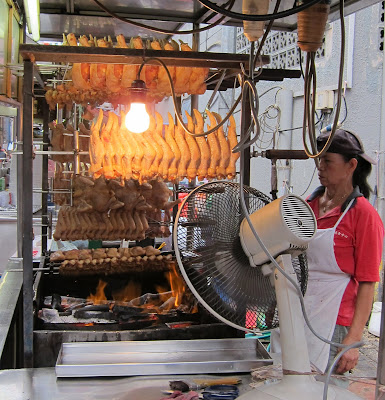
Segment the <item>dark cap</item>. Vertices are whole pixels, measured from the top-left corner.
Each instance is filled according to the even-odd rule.
[[[364,152],[364,147],[361,140],[355,133],[341,129],[336,130],[336,131],[331,144],[327,151],[332,153],[336,153],[346,155],[359,156],[373,165],[378,163]],[[319,152],[323,148],[329,138],[330,132],[326,132],[320,134],[317,138],[317,147]]]

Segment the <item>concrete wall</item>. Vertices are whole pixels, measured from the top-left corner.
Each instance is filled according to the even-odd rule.
[[[367,153],[376,158],[376,152],[379,148],[381,123],[382,72],[383,54],[378,48],[380,4],[379,4],[345,18],[346,28],[346,37],[344,81],[349,77],[348,71],[352,71],[352,79],[348,82],[345,94],[348,112],[344,127],[356,132],[361,136]],[[339,20],[328,27],[326,34],[325,57],[317,62],[317,91],[328,90],[334,90],[335,102],[337,98],[336,91],[338,80],[341,34]],[[303,79],[286,80],[280,83],[260,82],[257,87],[260,94],[273,86],[280,86],[285,89],[293,91],[293,128],[302,127],[303,123]],[[303,194],[311,179],[314,169],[314,161],[294,161],[293,165],[291,183],[294,193]],[[253,176],[252,184],[262,190],[268,191],[269,182],[266,176],[269,169],[268,160],[254,159],[252,165]],[[274,104],[277,90],[273,90],[261,98],[260,107],[262,112],[269,104]],[[302,129],[294,129],[292,133],[293,148],[302,150]],[[317,176],[315,176],[306,194],[310,193],[318,184]],[[376,167],[374,167],[370,180],[372,186],[376,185]],[[342,103],[340,119],[345,117],[345,108]],[[283,137],[289,133],[282,133]],[[349,52],[349,47],[354,49]]]
[[[367,153],[375,158],[380,147],[383,52],[379,50],[379,37],[381,2],[345,18],[345,35],[346,41],[344,74],[347,115],[343,126],[356,132],[361,136]],[[260,113],[277,102],[281,108],[279,89],[292,91],[293,99],[292,128],[301,128],[280,133],[278,139],[278,148],[286,148],[290,142],[293,149],[303,149],[302,135],[303,115],[303,79],[286,79],[282,82],[258,82],[257,88],[260,95],[269,89],[274,88],[260,98]],[[325,34],[325,56],[317,60],[317,91],[334,90],[334,103],[337,98],[336,92],[338,81],[341,36],[340,21],[328,25]],[[291,178],[288,184],[295,194],[306,196],[319,185],[314,162],[308,159],[307,161],[293,161],[291,165]],[[228,27],[217,27],[200,34],[200,51],[228,52],[232,53],[236,52],[236,28]],[[252,161],[251,178],[251,185],[267,194],[271,191],[271,164],[269,160],[255,157]],[[211,105],[211,110],[218,112],[224,116],[240,93],[240,89],[217,93]],[[278,187],[284,188],[284,180],[288,178],[287,165],[278,162]],[[210,90],[204,95],[199,97],[199,110],[203,112],[212,94]],[[378,167],[374,167],[370,179],[370,183],[373,189],[379,179],[377,172]],[[168,100],[157,107],[163,113],[172,108],[172,100]],[[182,100],[182,109],[190,110],[191,104],[189,95]],[[346,112],[344,104],[341,105],[340,121],[345,118]],[[239,126],[239,109],[234,115]],[[268,141],[272,135],[265,134],[264,139]],[[286,112],[284,104],[282,114]],[[259,151],[258,146],[253,149]]]

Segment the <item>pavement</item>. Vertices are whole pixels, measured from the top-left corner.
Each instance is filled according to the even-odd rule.
[[[377,372],[379,342],[379,338],[371,334],[365,329],[363,337],[365,344],[360,350],[360,357],[358,363],[353,372],[349,377],[352,378],[349,385],[349,390],[362,398],[366,400],[375,400],[375,388]],[[353,380],[357,378],[357,381]]]

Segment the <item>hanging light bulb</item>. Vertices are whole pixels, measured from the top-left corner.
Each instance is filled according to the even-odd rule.
[[[150,118],[147,112],[146,107],[146,95],[147,89],[144,81],[140,80],[133,80],[130,90],[130,96],[131,102],[130,109],[127,114],[125,119],[125,123],[128,130],[135,133],[142,133],[146,131],[149,127],[150,123]]]

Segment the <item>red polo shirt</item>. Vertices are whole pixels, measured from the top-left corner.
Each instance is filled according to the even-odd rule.
[[[380,278],[379,275],[379,269],[382,253],[384,233],[384,228],[381,220],[377,212],[364,197],[357,197],[350,210],[346,214],[337,227],[334,238],[334,250],[337,263],[341,270],[351,276],[351,278],[345,291],[342,299],[336,324],[346,326],[350,326],[352,321],[355,309],[355,305],[359,282],[378,282]],[[312,196],[307,200],[316,217],[317,221],[317,227],[320,229],[332,228],[336,223],[342,213],[342,209],[355,196],[349,197],[342,207],[337,207],[332,210],[323,216],[319,218],[319,196]]]

